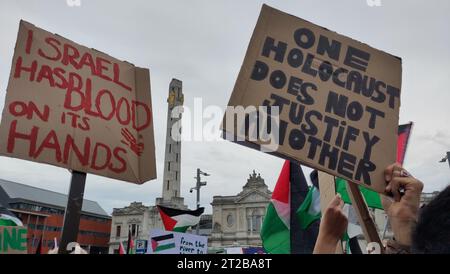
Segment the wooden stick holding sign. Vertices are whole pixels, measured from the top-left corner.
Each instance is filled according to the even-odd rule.
[[[322,216],[324,215],[325,211],[330,203],[332,201],[336,194],[335,180],[334,176],[330,175],[329,174],[324,172],[318,171],[318,177],[320,193],[320,200]],[[344,253],[341,240],[340,242],[339,240],[337,247],[336,248],[336,254],[342,254]]]
[[[355,183],[349,182],[347,180],[347,187],[349,196],[352,202],[352,204],[357,214],[358,220],[361,227],[366,240],[368,244],[371,243],[379,243],[381,253],[384,253],[384,249],[379,235],[376,227],[372,218],[369,213],[367,206],[360,191],[358,187]]]
[[[60,254],[65,254],[71,252],[67,250],[67,245],[72,242],[77,242],[81,214],[84,194],[85,185],[87,174],[82,172],[72,171],[72,175],[68,199],[66,208],[65,212],[64,221],[60,246],[58,252]]]

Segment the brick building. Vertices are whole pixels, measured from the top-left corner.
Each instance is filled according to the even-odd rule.
[[[35,253],[40,239],[42,235],[42,253],[46,253],[54,247],[55,237],[59,243],[62,231],[65,207],[67,203],[67,195],[30,186],[0,179],[0,202],[4,205],[19,218],[28,229],[28,234],[27,238],[28,246],[28,253]],[[111,226],[111,217],[101,208],[97,202],[84,199],[83,204],[79,232],[77,242],[85,249],[92,253],[107,253]]]

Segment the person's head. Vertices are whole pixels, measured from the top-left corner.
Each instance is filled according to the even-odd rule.
[[[450,254],[450,186],[444,190],[428,204],[422,208],[419,216],[417,225],[413,233],[412,240],[412,249],[413,253],[449,254]]]

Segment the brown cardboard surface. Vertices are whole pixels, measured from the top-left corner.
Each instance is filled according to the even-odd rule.
[[[401,59],[354,40],[293,16],[264,5],[252,37],[240,72],[228,105],[232,107],[267,106],[280,106],[280,132],[279,147],[271,153],[287,159],[293,159],[303,164],[366,186],[378,192],[384,192],[385,186],[383,172],[384,168],[395,161],[396,143],[400,101],[401,77]],[[224,132],[246,140],[246,145],[252,147],[264,145],[263,141],[250,139],[248,134],[236,129],[243,129],[245,124],[238,122],[234,125],[222,124]]]
[[[336,195],[335,179],[334,176],[328,174],[328,173],[318,171],[318,177],[320,193],[320,201],[322,216],[326,213],[325,212],[329,205]],[[344,252],[342,245],[342,241],[340,239],[337,244],[335,254],[343,254]]]
[[[0,226],[0,254],[27,254],[27,227],[10,226]]]
[[[318,177],[320,193],[320,199],[321,211],[323,215],[325,211],[327,209],[329,205],[336,195],[335,179],[334,176],[328,174],[324,172],[318,172]]]
[[[123,62],[101,52],[77,44],[60,36],[50,33],[21,20],[0,128],[0,155],[44,163],[82,172],[90,173],[139,184],[156,178],[155,151],[149,70],[137,67],[127,62]]]

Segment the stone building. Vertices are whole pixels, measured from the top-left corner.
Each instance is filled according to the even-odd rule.
[[[235,196],[214,196],[211,204],[213,208],[212,222],[213,226],[209,242],[209,247],[238,246],[261,246],[260,232],[266,211],[267,207],[270,202],[272,192],[268,188],[261,176],[253,171],[240,193]]]
[[[151,229],[158,228],[163,229],[163,225],[158,210],[155,206],[146,206],[139,202],[134,202],[123,208],[117,208],[113,209],[110,238],[109,247],[109,254],[119,253],[119,244],[121,241],[125,248],[127,243],[129,230],[131,231],[132,237],[136,240],[147,240]]]

